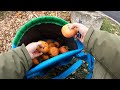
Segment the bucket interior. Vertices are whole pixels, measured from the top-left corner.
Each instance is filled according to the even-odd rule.
[[[66,45],[71,49],[69,50],[73,50],[77,48],[77,46],[74,40],[74,38],[66,38],[62,35],[61,30],[62,26],[61,26],[54,24],[47,23],[43,23],[39,25],[35,25],[35,26],[28,29],[27,31],[22,37],[19,44],[17,45],[19,46],[23,44],[24,43],[26,45],[32,42],[36,42],[40,40],[44,40],[51,39],[59,42],[62,47],[62,45]]]

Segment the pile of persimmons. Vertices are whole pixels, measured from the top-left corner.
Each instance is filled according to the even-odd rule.
[[[42,46],[43,47],[38,46],[37,50],[43,53],[40,57],[36,58],[33,59],[33,63],[37,65],[38,64],[40,63],[40,59],[42,61],[49,59],[62,53],[64,53],[68,51],[68,46],[60,46],[60,43],[56,41],[54,41],[50,39],[49,39],[45,41],[41,40],[38,42],[41,42]]]
[[[39,42],[43,43],[42,44],[42,48],[40,47],[37,48],[37,50],[43,53],[40,57],[36,58],[33,59],[33,63],[36,65],[40,63],[40,59],[39,61],[40,58],[42,61],[47,60],[53,57],[66,52],[70,50],[69,49],[68,46],[63,45],[62,47],[59,42],[55,41],[53,43],[53,40],[49,39],[45,41],[40,40]],[[75,27],[71,29],[69,27],[70,24],[68,24],[64,25],[61,29],[62,35],[67,38],[70,38],[76,35],[77,33],[76,27]]]

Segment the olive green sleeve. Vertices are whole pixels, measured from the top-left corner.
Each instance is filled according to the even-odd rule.
[[[93,30],[92,26],[88,31],[85,37],[84,44],[85,48],[85,52],[86,51],[92,54],[99,63],[105,68],[106,68],[107,71],[115,78],[120,78],[120,37],[116,35],[109,33],[105,31],[103,31]]]
[[[24,78],[24,77],[26,73],[26,70],[27,72],[30,68],[32,64],[32,60],[24,45],[21,46],[16,48],[8,51],[8,52],[0,54],[0,79],[20,79]]]

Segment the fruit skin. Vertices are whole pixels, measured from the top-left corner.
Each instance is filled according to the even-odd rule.
[[[32,60],[35,65],[39,64],[39,62],[37,58],[36,58],[32,59]]]
[[[50,39],[49,39],[46,41],[49,45],[49,43],[53,43],[54,42]]]
[[[48,45],[49,49],[51,47],[55,47],[55,44],[53,43],[49,43]]]
[[[69,38],[70,38],[76,35],[77,33],[78,32],[76,27],[72,29],[69,28],[69,25],[71,24],[67,24],[62,27],[61,31],[64,37]]]
[[[51,47],[50,46],[49,50],[48,54],[49,53],[51,57],[56,56],[59,54],[59,49],[56,47]]]
[[[54,42],[55,46],[58,47],[61,45],[57,42]]]
[[[41,55],[42,60],[46,60],[50,58],[49,57],[46,53],[46,55],[44,54],[45,55]]]
[[[37,50],[41,52],[46,53],[49,51],[48,44],[47,42],[43,41],[38,41],[42,43],[41,46],[43,47],[38,46],[37,49]]]
[[[59,49],[60,54],[61,53],[64,53],[68,51],[68,46],[61,46]]]

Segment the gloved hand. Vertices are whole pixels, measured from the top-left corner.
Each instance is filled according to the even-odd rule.
[[[38,51],[37,48],[38,46],[42,47],[41,42],[34,42],[29,44],[26,46],[26,48],[32,59],[36,58],[37,57],[38,57],[44,53]]]
[[[84,40],[84,38],[88,30],[88,28],[84,25],[80,23],[71,23],[69,27],[72,29],[72,28],[76,27],[77,28],[77,32],[78,30],[81,35],[81,37],[79,38],[75,35],[75,38],[79,39],[83,44]]]

